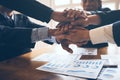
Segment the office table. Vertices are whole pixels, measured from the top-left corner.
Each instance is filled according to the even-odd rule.
[[[31,59],[46,52],[46,50],[47,49],[47,51],[51,51],[49,50],[51,49],[44,48],[42,49],[33,50],[33,51],[17,57],[15,58],[10,59],[2,62],[0,62],[0,80],[68,80],[70,79],[66,79],[64,76],[47,72],[39,71],[34,68],[36,68],[44,64],[45,64],[45,62],[31,61]],[[98,56],[82,56],[81,59],[85,59],[96,58],[94,59],[98,58],[96,59],[100,58],[99,54]]]

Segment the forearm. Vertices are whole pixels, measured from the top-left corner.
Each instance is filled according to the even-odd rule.
[[[1,30],[0,37],[0,43],[1,41],[4,45],[5,42],[5,44],[9,43],[13,44],[12,43],[16,44],[14,43],[19,44],[23,44],[24,45],[29,43],[33,43],[38,41],[42,41],[47,40],[45,39],[51,40],[52,33],[49,33],[49,29],[47,27],[37,28],[22,28],[18,27],[14,28],[8,27],[9,26],[0,25],[0,32]],[[54,39],[53,41],[55,41]]]
[[[89,25],[99,25],[101,22],[101,20],[99,16],[97,15],[89,15],[87,18],[89,19],[87,20]]]
[[[4,6],[12,9],[20,12],[31,17],[35,18],[44,22],[49,22],[51,18],[50,18],[53,11],[52,9],[46,6],[45,5],[38,2],[34,0],[0,0],[0,4]]]

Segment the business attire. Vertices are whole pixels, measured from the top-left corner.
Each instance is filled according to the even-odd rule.
[[[90,31],[90,37],[93,44],[96,44],[105,42],[109,42],[117,44],[117,46],[120,46],[120,10],[116,10],[112,11],[104,12],[100,12],[96,13],[100,16],[101,22],[103,24],[107,26],[105,26],[91,30]],[[110,25],[106,25],[109,24],[112,23],[114,23]],[[99,30],[99,35],[98,33]]]
[[[104,43],[96,44],[92,44],[92,42],[90,40],[88,43],[80,47],[87,48],[97,48],[97,53],[100,54],[107,54],[107,51],[108,43]],[[90,30],[101,26],[102,25],[104,24],[102,24],[97,26],[95,25],[90,25],[86,27],[89,31]],[[110,9],[108,8],[101,8],[101,9],[95,11],[98,11],[102,11],[102,12],[106,11],[110,11]],[[92,12],[96,12],[94,11],[92,11],[90,12],[93,14],[95,13],[92,13]]]
[[[35,44],[36,41],[43,40],[48,38],[49,37],[45,35],[44,33],[44,31],[48,30],[49,29],[43,26],[39,25],[38,25],[32,22],[24,15],[20,14],[16,14],[12,15],[12,19],[11,19],[3,14],[0,14],[0,61],[8,59],[31,51],[31,48],[34,48]],[[38,33],[39,34],[41,35],[37,35],[36,30]],[[39,39],[37,38],[38,36],[39,38]],[[44,35],[46,36],[45,38]]]
[[[1,43],[0,50],[0,61],[3,60],[5,60],[9,58],[17,56],[29,51],[30,48],[34,47],[34,42],[41,40],[47,39],[51,38],[48,35],[48,28],[46,27],[41,26],[40,28],[26,28],[26,26],[22,27],[16,27],[18,26],[22,26],[21,23],[18,25],[17,26],[15,22],[14,21],[14,26],[9,26],[12,24],[9,24],[9,25],[4,22],[7,21],[8,23],[8,20],[3,20],[3,15],[0,15],[1,19],[0,21],[4,21],[0,23],[3,23],[1,24],[0,25],[0,45]],[[42,21],[42,22],[46,22],[48,23],[50,21],[51,17],[51,15],[53,11],[52,9],[34,0],[0,0],[0,5],[7,7],[13,10],[16,10],[31,17],[35,18]],[[12,22],[10,21],[9,21],[10,23]],[[3,24],[4,23],[6,24]]]
[[[50,20],[51,13],[54,11],[50,8],[40,3],[35,0],[0,0],[0,5],[2,5],[11,9],[14,10],[18,11],[26,15],[34,18],[39,20],[43,22],[49,22]]]

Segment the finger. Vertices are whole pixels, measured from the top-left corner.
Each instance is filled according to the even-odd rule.
[[[80,11],[76,11],[75,18],[75,20],[83,17],[82,16],[82,15]]]
[[[64,29],[65,32],[68,32],[69,30],[69,26],[65,26]]]
[[[80,47],[88,43],[88,41],[82,41],[84,42],[79,42],[75,44],[79,47]]]
[[[86,27],[83,25],[87,25],[85,23],[85,20],[83,19],[78,19],[80,20],[76,20],[72,22],[71,23],[72,26],[77,26]]]
[[[76,17],[75,18],[76,14],[80,11],[74,10],[71,12],[71,19],[72,17],[74,21]]]
[[[56,27],[57,28],[61,28],[63,24],[64,23],[58,23]]]
[[[74,39],[72,39],[73,34],[75,33],[71,33],[69,36],[69,34],[65,35],[67,34],[63,34],[59,35],[59,37],[61,40],[64,39],[68,40],[72,42],[74,42]],[[72,34],[72,36],[70,35]]]
[[[57,29],[50,29],[48,34],[51,36],[55,36],[60,35],[64,33],[64,31]]]
[[[73,53],[73,50],[67,46],[66,46],[63,44],[61,44],[62,48],[70,53]]]
[[[87,29],[81,26],[76,26],[75,25],[74,30],[85,30]]]
[[[75,10],[70,9],[67,14],[68,19],[69,18],[73,18],[74,20],[74,13],[73,15],[74,11]]]
[[[63,26],[62,26],[61,30],[64,34],[65,33],[69,30],[65,29],[69,26],[65,25]]]
[[[59,36],[55,36],[57,40],[57,41],[61,42],[64,38],[65,40],[65,35],[57,35]]]
[[[69,49],[69,42],[66,42],[68,41],[64,39],[64,40],[61,41],[61,45],[63,49],[69,51],[67,52],[73,53],[73,51],[70,47]]]
[[[66,15],[67,14],[69,9],[67,8],[62,12]]]
[[[71,30],[71,25],[69,24],[67,24],[64,29],[66,32],[69,32],[70,28]]]
[[[82,24],[80,20],[74,20],[76,21],[72,21],[71,24],[73,26],[77,26]]]
[[[79,47],[81,47],[83,45],[80,43],[75,44]]]
[[[76,20],[77,18],[81,18],[85,19],[87,17],[85,13],[83,12],[85,11],[79,11],[78,13],[77,11],[76,18],[77,16]]]
[[[87,41],[83,41],[82,44],[85,45],[89,42]]]
[[[68,32],[70,28],[68,27],[71,25],[67,24],[58,29],[61,30],[63,33],[64,31],[64,34],[68,33]]]

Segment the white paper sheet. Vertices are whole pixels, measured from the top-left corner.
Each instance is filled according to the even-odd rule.
[[[82,57],[81,56],[80,54],[69,54],[59,53],[61,54],[55,53],[45,53],[41,55],[32,59],[34,61],[47,61],[45,62],[58,61],[62,60],[65,61],[70,61],[73,60],[71,61],[78,60]]]
[[[118,68],[105,68],[101,73],[97,80],[120,80],[120,69]]]
[[[98,75],[102,68],[104,63],[104,60],[78,60],[74,61],[70,61],[72,62],[64,61],[56,61],[50,62],[44,65],[37,68],[37,70],[40,70],[49,72],[63,74],[73,76],[87,78],[95,79],[99,76]]]
[[[120,55],[101,55],[101,59],[106,59],[108,61],[104,64],[107,65],[118,65],[119,68],[120,66]]]

